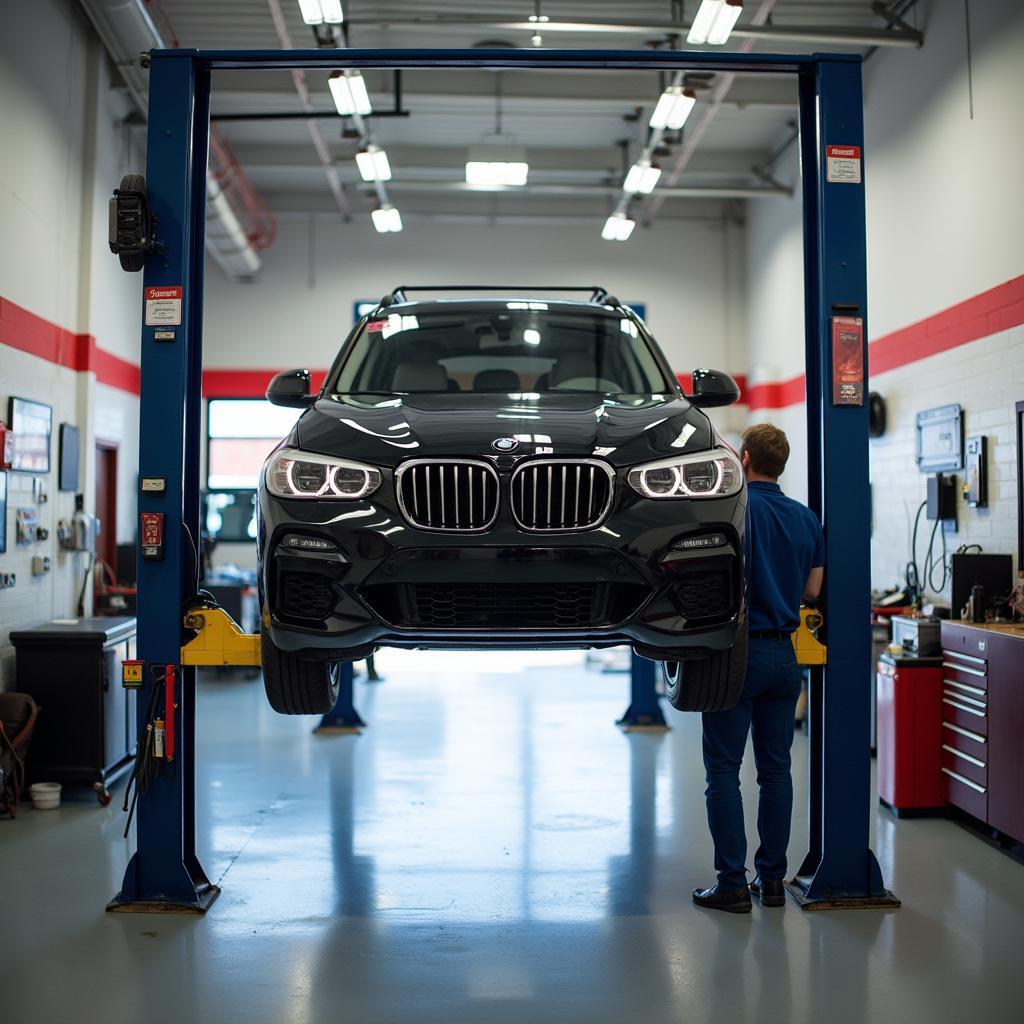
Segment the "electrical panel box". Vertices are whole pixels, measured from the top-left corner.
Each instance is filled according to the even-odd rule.
[[[938,520],[956,520],[956,476],[945,476],[941,473],[927,478],[927,519],[931,521]]]
[[[916,458],[919,470],[923,473],[957,472],[963,468],[963,451],[964,445],[962,408],[958,403],[919,412],[916,416]]]

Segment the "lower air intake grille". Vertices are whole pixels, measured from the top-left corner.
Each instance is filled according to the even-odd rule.
[[[408,627],[486,629],[570,629],[612,624],[628,617],[646,595],[646,588],[637,585],[598,583],[510,583],[475,582],[457,583],[382,584],[367,587],[363,595],[382,617],[396,625]]]
[[[703,620],[730,618],[734,610],[732,579],[731,573],[721,571],[699,571],[687,575],[676,587],[676,593],[686,619],[691,622]]]
[[[529,462],[515,471],[511,483],[511,500],[513,514],[519,526],[531,531],[548,531],[583,530],[595,527],[604,519],[612,500],[613,472],[606,464],[592,460],[543,460]]]
[[[415,460],[404,464],[397,470],[396,481],[399,505],[405,517],[413,526],[425,529],[469,532],[487,529],[496,517],[498,505],[498,478],[493,468],[486,463],[464,460],[439,462],[423,460]]]
[[[329,580],[316,574],[284,571],[279,576],[279,611],[288,618],[323,621],[333,609],[336,598]]]

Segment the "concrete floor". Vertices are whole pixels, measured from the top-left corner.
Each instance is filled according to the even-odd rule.
[[[895,821],[885,813],[873,814],[874,845],[886,879],[905,903],[900,911],[803,914],[795,905],[742,917],[700,911],[690,904],[690,889],[712,882],[712,854],[704,821],[698,717],[673,714],[671,733],[622,735],[612,724],[626,704],[627,677],[582,672],[578,654],[535,656],[526,675],[509,655],[385,654],[377,660],[387,682],[358,688],[358,706],[372,725],[362,736],[311,736],[311,720],[278,717],[267,708],[259,682],[204,680],[200,697],[198,842],[201,862],[224,891],[206,918],[104,914],[129,855],[119,800],[103,811],[87,793],[51,813],[26,809],[16,822],[0,821],[0,1017],[6,1024],[192,1022],[263,1024],[547,1021],[607,1024],[678,1022],[1018,1022],[1024,1018],[1024,868],[956,824],[940,820]],[[806,739],[797,735],[797,808],[805,807]],[[795,859],[806,849],[806,823],[799,812],[790,851]]]

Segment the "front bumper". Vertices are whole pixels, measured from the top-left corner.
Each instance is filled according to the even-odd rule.
[[[620,486],[609,518],[597,529],[545,535],[520,531],[503,508],[493,528],[483,534],[423,531],[407,524],[394,502],[389,479],[370,499],[352,502],[287,501],[260,491],[260,578],[265,616],[273,642],[282,649],[342,658],[363,657],[377,647],[468,649],[581,649],[629,644],[652,658],[678,659],[730,648],[745,615],[744,531],[745,492],[731,498],[701,501],[646,501]],[[296,533],[332,541],[339,553],[296,551],[280,546],[284,536]],[[727,541],[718,547],[686,552],[671,549],[677,540],[716,531]]]

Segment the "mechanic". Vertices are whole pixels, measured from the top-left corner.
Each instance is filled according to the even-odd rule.
[[[818,519],[808,508],[783,494],[778,483],[791,451],[785,432],[770,424],[749,426],[742,436],[741,459],[748,485],[748,528],[750,540],[748,661],[744,688],[738,705],[726,711],[703,713],[703,750],[707,784],[706,797],[709,826],[715,846],[716,886],[692,892],[697,905],[734,913],[749,913],[752,893],[764,907],[782,907],[793,801],[790,751],[794,735],[794,712],[801,689],[801,672],[797,665],[790,635],[798,628],[801,601],[818,597],[823,580],[824,538]],[[760,845],[753,858],[757,876],[748,888],[746,877],[746,841],[739,774],[749,731],[752,735],[759,790],[758,827]]]

